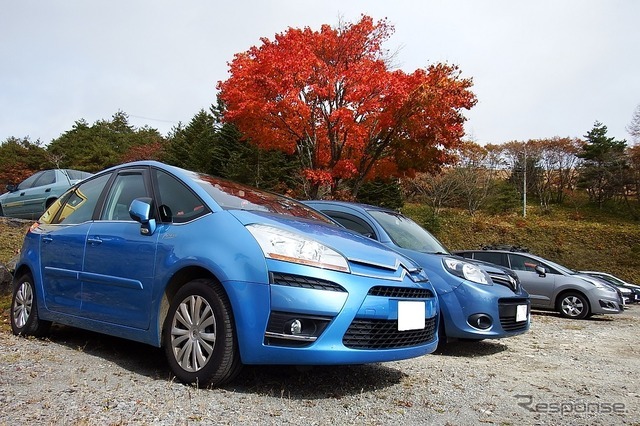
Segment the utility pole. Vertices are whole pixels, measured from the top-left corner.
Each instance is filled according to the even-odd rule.
[[[523,178],[523,217],[525,217],[526,219],[527,200],[527,154],[526,145],[523,145],[524,149],[524,157]]]

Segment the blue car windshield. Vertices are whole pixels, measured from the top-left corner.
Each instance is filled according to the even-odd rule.
[[[292,199],[272,193],[260,190],[241,184],[229,181],[204,174],[192,173],[193,180],[201,186],[216,202],[222,208],[228,210],[243,210],[275,213],[316,220],[335,225],[331,220],[303,204]]]
[[[449,254],[448,250],[431,234],[412,220],[398,213],[376,210],[370,210],[368,211],[385,231],[393,242],[399,247],[406,249],[427,253]]]

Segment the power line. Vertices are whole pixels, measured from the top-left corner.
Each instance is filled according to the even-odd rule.
[[[179,122],[175,121],[159,119],[147,117],[140,116],[134,115],[129,114],[129,117],[134,118],[153,121],[160,122],[175,124],[179,124]]]

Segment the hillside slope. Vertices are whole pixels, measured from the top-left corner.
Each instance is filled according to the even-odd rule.
[[[520,215],[488,215],[480,213],[473,217],[460,210],[446,210],[435,220],[429,216],[425,208],[418,205],[406,205],[403,212],[431,231],[451,250],[476,249],[489,244],[506,244],[526,247],[533,253],[573,269],[582,270],[598,270],[611,273],[631,282],[640,283],[640,223],[602,216],[596,217],[586,217],[575,214],[558,213],[546,215],[539,215],[534,212],[525,219]]]

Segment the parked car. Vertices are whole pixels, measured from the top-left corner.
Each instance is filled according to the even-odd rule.
[[[41,216],[44,212],[56,199],[73,185],[82,180],[92,175],[86,172],[69,169],[52,169],[38,172],[34,174],[17,185],[10,184],[6,186],[7,193],[0,195],[0,216],[4,216],[28,219],[36,219]]]
[[[608,273],[596,271],[580,271],[580,273],[586,274],[605,281],[617,287],[621,291],[623,291],[623,295],[629,298],[629,303],[640,303],[640,286],[635,284],[629,283],[613,275]]]
[[[410,257],[425,269],[437,293],[441,311],[440,339],[459,338],[474,340],[508,337],[526,332],[530,325],[530,304],[528,294],[523,289],[516,274],[504,268],[451,255],[447,249],[432,235],[409,218],[392,210],[368,205],[334,201],[305,201],[305,203],[327,215],[345,227],[378,241]]]
[[[16,269],[10,319],[14,335],[43,335],[54,322],[163,347],[171,370],[180,381],[190,383],[219,385],[232,380],[242,364],[286,364],[290,365],[357,364],[405,359],[430,353],[437,348],[438,303],[435,292],[423,270],[410,259],[374,241],[338,227],[321,214],[291,199],[149,160],[113,167],[81,182],[62,195],[27,232]]]
[[[531,306],[535,308],[553,310],[568,318],[580,319],[589,317],[594,314],[617,314],[623,310],[623,301],[617,291],[600,280],[578,273],[556,263],[529,253],[505,250],[490,250],[472,250],[456,251],[456,253],[467,258],[485,261],[510,268],[518,275],[523,286],[531,297]]]

